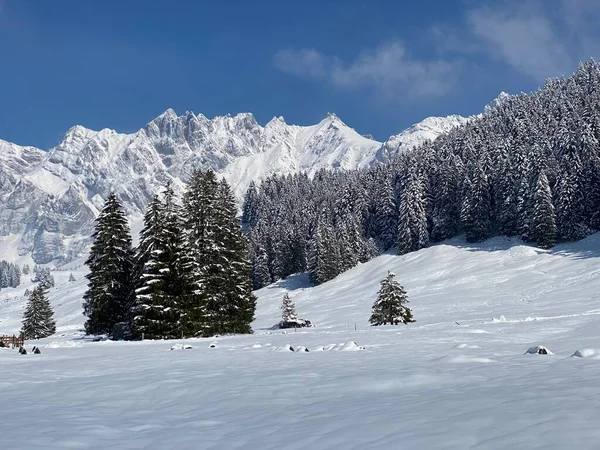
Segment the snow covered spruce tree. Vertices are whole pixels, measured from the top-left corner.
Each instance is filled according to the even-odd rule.
[[[297,317],[295,309],[295,305],[291,299],[288,293],[286,293],[283,298],[281,307],[282,311],[282,323],[288,323],[297,322]]]
[[[532,220],[533,224],[533,239],[540,248],[549,248],[553,247],[556,241],[556,220],[555,211],[552,200],[552,195],[548,180],[544,171],[541,171],[539,175],[536,190],[534,196],[534,208]]]
[[[184,333],[189,336],[203,335],[208,336],[220,333],[250,333],[256,305],[256,299],[252,292],[251,272],[252,268],[247,258],[247,247],[236,214],[235,201],[231,190],[225,181],[218,182],[213,170],[193,172],[183,201],[184,215],[184,226],[186,230],[186,260],[184,265],[189,291],[185,301],[185,314],[183,318]]]
[[[182,335],[181,319],[185,288],[185,281],[182,268],[184,247],[180,208],[177,204],[172,186],[167,184],[162,201],[156,196],[149,206],[144,219],[144,227],[140,234],[140,242],[136,252],[136,268],[139,278],[133,315],[133,331],[136,336],[153,339],[175,338]]]
[[[56,324],[53,317],[54,313],[47,297],[47,287],[44,283],[40,283],[30,292],[26,309],[24,313],[21,332],[26,339],[38,339],[48,337],[55,333],[56,329]]]
[[[406,305],[408,302],[406,291],[398,282],[394,280],[395,274],[389,271],[387,277],[381,280],[377,299],[374,304],[372,310],[372,314],[369,320],[373,326],[390,324],[395,325],[402,323],[406,324],[414,321],[411,310]]]
[[[117,323],[129,321],[129,312],[132,305],[133,295],[133,254],[129,226],[121,204],[112,191],[108,197],[102,210],[96,221],[92,247],[86,263],[90,271],[86,277],[88,281],[88,289],[84,295],[84,315],[88,317],[84,328],[88,334],[110,334]]]

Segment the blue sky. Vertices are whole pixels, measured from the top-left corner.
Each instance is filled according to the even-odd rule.
[[[287,122],[306,125],[318,122],[330,111],[361,133],[370,133],[381,141],[429,115],[476,114],[502,90],[512,93],[535,90],[548,77],[572,73],[580,60],[600,56],[600,5],[594,0],[446,1],[306,0],[299,2],[256,0],[223,1],[59,0],[0,0],[0,139],[48,149],[59,142],[66,129],[78,123],[93,129],[112,128],[122,132],[133,132],[171,106],[180,114],[188,110],[211,116],[250,111],[263,125],[274,116],[284,116]]]

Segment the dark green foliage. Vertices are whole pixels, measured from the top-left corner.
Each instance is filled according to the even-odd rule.
[[[185,283],[182,267],[184,247],[184,239],[181,219],[181,211],[175,200],[175,195],[171,185],[166,185],[163,201],[156,196],[147,210],[144,220],[144,228],[140,234],[140,243],[136,252],[136,263],[139,276],[139,286],[136,290],[136,299],[133,314],[133,331],[135,336],[151,339],[162,339],[181,337],[181,320],[185,289]]]
[[[226,181],[218,182],[214,173],[210,171],[198,171],[193,174],[184,197],[184,212],[186,233],[187,257],[183,270],[188,278],[187,283],[190,289],[185,301],[183,324],[184,334],[204,336],[226,333],[252,333],[250,325],[253,319],[256,306],[256,299],[252,292],[251,265],[247,258],[247,243],[242,234],[240,225],[236,217],[237,212],[233,195]]]
[[[86,277],[88,281],[88,289],[84,296],[84,313],[87,317],[85,327],[87,334],[107,334],[111,333],[115,324],[129,321],[129,314],[133,299],[133,254],[129,226],[121,205],[115,194],[111,191],[100,214],[96,220],[96,224],[91,251],[86,263],[90,271]]]
[[[397,325],[401,323],[406,324],[414,321],[411,310],[406,305],[408,301],[405,289],[394,279],[395,275],[389,271],[387,277],[381,281],[377,299],[374,304],[372,310],[372,314],[369,320],[371,324],[375,326],[388,324]]]
[[[47,287],[44,283],[40,283],[30,292],[25,312],[23,318],[23,324],[21,332],[26,339],[38,339],[48,337],[55,333],[56,329],[56,324],[53,315],[53,311],[47,296]]]
[[[553,247],[556,241],[556,221],[555,210],[552,201],[552,194],[550,188],[549,183],[544,171],[540,171],[534,197],[534,208],[532,220],[533,228],[532,232],[534,240],[540,248],[549,248]]]

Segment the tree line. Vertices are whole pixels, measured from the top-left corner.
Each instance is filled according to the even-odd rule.
[[[468,242],[479,242],[494,236],[516,236],[547,250],[558,242],[578,240],[600,229],[600,66],[592,60],[581,64],[572,77],[551,79],[537,92],[512,96],[484,114],[422,146],[390,156],[387,162],[370,169],[337,174],[321,170],[311,179],[305,174],[272,176],[259,184],[251,184],[245,196],[242,220],[247,230],[254,288],[259,288],[293,273],[308,271],[314,284],[319,284],[356,265],[390,249],[401,255],[462,234]]]

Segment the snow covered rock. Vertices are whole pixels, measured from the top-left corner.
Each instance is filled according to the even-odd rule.
[[[535,347],[530,347],[526,352],[526,354],[537,354],[548,355],[552,355],[553,353],[549,351],[546,347],[542,346],[533,346]]]
[[[309,352],[309,349],[307,347],[303,346],[300,346],[295,349],[295,352]]]
[[[287,344],[282,346],[274,348],[272,351],[281,352],[295,352],[294,348],[291,345]]]
[[[190,345],[188,344],[184,344],[178,343],[172,346],[170,350],[172,351],[175,350],[183,350],[190,349],[194,348]]]

